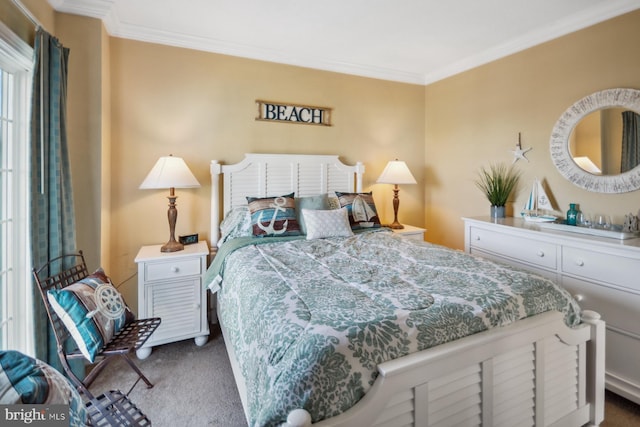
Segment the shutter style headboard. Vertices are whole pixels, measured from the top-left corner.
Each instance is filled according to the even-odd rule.
[[[230,165],[223,165],[212,159],[210,168],[211,178],[211,246],[214,247],[219,238],[219,225],[223,215],[236,206],[247,205],[246,196],[263,197],[280,195],[293,192],[299,197],[329,193],[335,191],[349,192],[362,191],[362,178],[365,168],[361,161],[352,166],[343,164],[336,155],[259,154],[246,154],[241,162]],[[220,197],[220,177],[221,173],[223,177],[222,201]]]

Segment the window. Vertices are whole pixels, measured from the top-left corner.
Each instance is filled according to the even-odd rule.
[[[29,211],[28,134],[31,71],[32,67],[32,49],[0,22],[0,278],[0,349],[15,349],[33,355],[32,282],[30,274],[29,243]]]

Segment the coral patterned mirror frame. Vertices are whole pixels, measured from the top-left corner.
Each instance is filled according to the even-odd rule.
[[[610,193],[622,193],[634,191],[640,189],[640,165],[622,174],[601,176],[592,174],[580,168],[572,158],[569,148],[569,138],[572,131],[579,121],[588,114],[608,107],[621,107],[640,113],[640,90],[617,88],[596,92],[581,99],[568,108],[557,121],[552,131],[550,142],[550,152],[553,162],[561,175],[577,186],[591,192]]]

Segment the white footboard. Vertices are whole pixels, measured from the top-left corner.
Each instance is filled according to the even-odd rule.
[[[510,427],[515,425],[564,426],[598,425],[604,418],[604,343],[605,325],[596,312],[583,312],[583,325],[575,329],[566,328],[560,313],[550,312],[520,321],[512,325],[481,333],[379,365],[379,376],[373,387],[358,404],[343,414],[314,424],[314,426],[435,426],[456,425]],[[287,427],[311,426],[310,417],[306,411],[299,409],[290,414]]]

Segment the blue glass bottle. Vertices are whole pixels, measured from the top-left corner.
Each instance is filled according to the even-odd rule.
[[[570,207],[566,215],[566,221],[567,225],[576,225],[577,216],[579,212],[579,211],[576,207],[576,203],[570,203]]]

